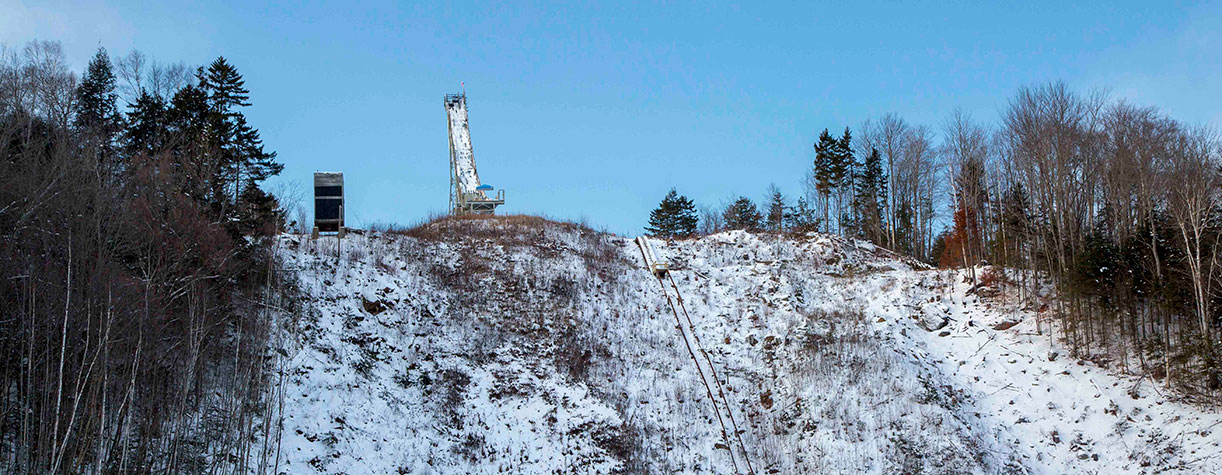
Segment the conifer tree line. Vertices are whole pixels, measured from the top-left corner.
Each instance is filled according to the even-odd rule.
[[[720,208],[704,208],[697,229],[704,234],[729,229],[787,232],[821,231],[860,239],[931,264],[969,269],[968,278],[977,281],[976,269],[987,262],[1008,270],[986,277],[1005,281],[1039,313],[1042,331],[1068,341],[1076,356],[1116,365],[1127,371],[1148,373],[1191,394],[1215,394],[1222,385],[1222,310],[1222,148],[1213,129],[1175,120],[1153,107],[1139,106],[1098,93],[1080,93],[1058,82],[1022,88],[1007,100],[997,121],[990,125],[956,109],[936,128],[912,124],[895,114],[887,114],[835,135],[824,129],[815,141],[804,196],[792,203],[771,186],[764,215],[744,196]]]
[[[59,43],[36,40],[20,48],[0,47],[0,296],[0,473],[118,473],[234,471],[269,463],[270,447],[252,443],[269,435],[267,392],[276,356],[268,353],[269,309],[291,306],[271,252],[269,236],[285,226],[280,204],[259,185],[283,169],[244,114],[251,96],[235,66],[222,57],[199,69],[150,62],[136,52],[116,62],[101,48],[79,76],[69,68]]]

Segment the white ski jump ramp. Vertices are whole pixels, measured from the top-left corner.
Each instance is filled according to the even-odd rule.
[[[465,97],[455,100],[446,100],[446,106],[449,122],[449,130],[452,147],[456,178],[461,188],[463,193],[482,194],[477,188],[481,185],[476,169],[469,130],[467,108]]]
[[[475,163],[468,120],[468,108],[465,93],[446,95],[444,103],[447,115],[447,124],[450,148],[451,178],[450,209],[452,213],[465,214],[493,214],[497,206],[504,204],[504,190],[499,190],[492,194],[493,187],[481,183]]]

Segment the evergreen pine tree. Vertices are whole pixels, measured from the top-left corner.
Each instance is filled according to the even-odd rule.
[[[1027,192],[1021,182],[1015,182],[1007,191],[1003,199],[1003,213],[1004,224],[1007,228],[1007,232],[1012,234],[1019,235],[1026,233],[1031,220],[1030,209],[1030,201]]]
[[[850,129],[846,127],[841,138],[836,140],[833,152],[834,157],[832,174],[833,182],[836,187],[847,187],[851,183],[854,160],[851,141],[851,133]]]
[[[1018,266],[1027,238],[1031,231],[1031,217],[1029,199],[1026,191],[1021,182],[1017,182],[1007,189],[998,205],[998,214],[1000,221],[1000,234],[996,240],[996,246],[1000,247],[1000,252],[994,252],[995,258],[999,258],[999,264],[1009,266]]]
[[[162,97],[151,94],[142,88],[135,102],[129,105],[127,115],[127,126],[124,131],[123,143],[125,152],[129,157],[141,154],[148,155],[153,155],[164,149],[167,144],[169,110],[166,102]]]
[[[1090,233],[1086,235],[1084,245],[1075,267],[1070,269],[1067,280],[1072,290],[1076,293],[1097,299],[1100,303],[1109,307],[1114,305],[1112,299],[1116,292],[1116,284],[1119,276],[1118,271],[1122,270],[1121,251],[1114,241],[1109,228],[1104,220],[1100,218]]]
[[[912,255],[915,232],[915,211],[910,201],[904,200],[900,204],[896,212],[895,223],[897,248],[893,250],[905,255]]]
[[[784,231],[786,223],[785,219],[787,207],[785,203],[785,198],[778,188],[774,184],[769,186],[769,205],[766,217],[766,225],[768,230],[776,232]]]
[[[275,161],[276,153],[264,151],[258,130],[248,125],[245,116],[237,109],[250,106],[249,92],[244,86],[244,80],[237,70],[222,57],[218,57],[206,70],[199,73],[200,87],[208,96],[210,144],[218,153],[217,163],[221,172],[221,179],[213,183],[220,188],[212,190],[216,199],[225,199],[226,190],[233,189],[235,202],[239,197],[238,192],[248,184],[260,182],[281,172],[284,166]]]
[[[726,228],[732,230],[757,230],[762,218],[755,204],[748,197],[740,197],[726,209],[724,213]]]
[[[113,155],[113,147],[116,136],[122,129],[122,118],[117,108],[116,80],[108,54],[104,48],[99,48],[89,64],[80,84],[76,90],[76,114],[73,122],[79,132],[87,136],[87,142],[97,147],[98,156],[100,160]]]
[[[217,201],[210,199],[210,190],[223,189],[223,184],[213,184],[220,180],[218,155],[212,147],[207,133],[210,114],[207,94],[202,88],[195,85],[187,85],[175,93],[166,114],[172,143],[171,148],[174,163],[181,180],[181,192],[197,201],[211,204]]]
[[[815,209],[811,207],[805,197],[799,197],[796,204],[786,216],[786,228],[792,232],[801,233],[813,232],[818,230],[819,224],[819,220]]]
[[[854,157],[852,149],[850,128],[846,127],[841,138],[837,139],[831,151],[832,160],[831,167],[831,187],[836,199],[836,218],[838,230],[842,233],[852,221],[851,212],[847,209],[852,207],[847,205],[845,195],[853,192]]]
[[[223,57],[217,57],[200,77],[201,83],[209,95],[209,99],[214,111],[226,115],[238,115],[237,108],[250,106],[249,97],[249,91],[244,86],[244,80],[234,67]]]
[[[882,244],[885,228],[882,217],[886,194],[886,179],[882,166],[882,160],[878,150],[872,149],[870,154],[866,156],[857,174],[855,181],[854,207],[858,217],[856,225],[858,237],[868,240],[876,244]]]
[[[203,143],[205,139],[203,135],[208,119],[208,99],[207,94],[201,87],[194,85],[187,85],[175,93],[170,102],[170,108],[167,115],[172,131],[178,136],[178,143]]]
[[[240,232],[244,234],[262,236],[272,235],[285,229],[285,222],[286,214],[275,197],[267,193],[251,182],[246,187],[242,195],[241,205],[238,212],[238,224]]]
[[[827,129],[824,129],[814,146],[816,153],[814,164],[814,174],[815,188],[820,200],[820,206],[823,211],[823,222],[826,227],[828,221],[829,197],[835,182],[835,175],[837,167],[837,140],[830,135]]]
[[[262,141],[257,130],[247,125],[245,116],[237,116],[238,132],[237,136],[238,142],[241,146],[244,167],[248,183],[258,183],[278,174],[283,170],[283,165],[276,161],[276,153],[265,151]]]
[[[658,208],[650,212],[649,225],[645,229],[648,234],[655,237],[674,238],[688,237],[695,234],[698,222],[698,214],[693,201],[683,196],[678,195],[673,187],[663,199]]]

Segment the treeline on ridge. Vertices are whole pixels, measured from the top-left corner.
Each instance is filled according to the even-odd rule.
[[[211,472],[226,467],[250,467],[269,456],[268,446],[252,446],[255,435],[264,435],[265,391],[275,356],[268,353],[269,306],[292,304],[277,300],[279,275],[266,238],[285,226],[278,201],[259,184],[283,169],[241,111],[251,104],[242,76],[222,57],[199,69],[151,62],[136,52],[115,63],[100,48],[80,78],[68,68],[59,43],[34,40],[20,49],[0,49],[0,306],[3,310],[0,320],[0,471],[16,473],[151,472]]]
[[[1021,88],[1006,104],[996,125],[987,125],[956,109],[938,129],[912,124],[890,113],[835,136],[824,130],[817,139],[803,195],[793,204],[773,186],[763,213],[745,196],[722,207],[701,207],[673,190],[650,218],[649,234],[678,238],[730,229],[782,232],[820,231],[858,238],[935,265],[970,269],[970,279],[1002,279],[1032,304],[1078,357],[1153,376],[1194,396],[1212,396],[1222,387],[1222,344],[1218,328],[1222,320],[1222,157],[1218,137],[1211,129],[1178,121],[1151,107],[1143,107],[1099,93],[1081,94],[1059,82]],[[984,262],[1004,267],[1006,272],[977,277],[975,269]],[[1057,297],[1041,302],[1043,286],[1051,284]],[[697,219],[675,220],[676,212]]]

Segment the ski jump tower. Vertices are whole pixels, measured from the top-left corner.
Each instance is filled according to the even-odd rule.
[[[444,101],[448,121],[451,174],[450,210],[454,214],[493,214],[497,206],[504,204],[504,190],[499,190],[492,195],[493,186],[481,184],[476,168],[470,136],[465,92],[458,94],[446,94]]]

